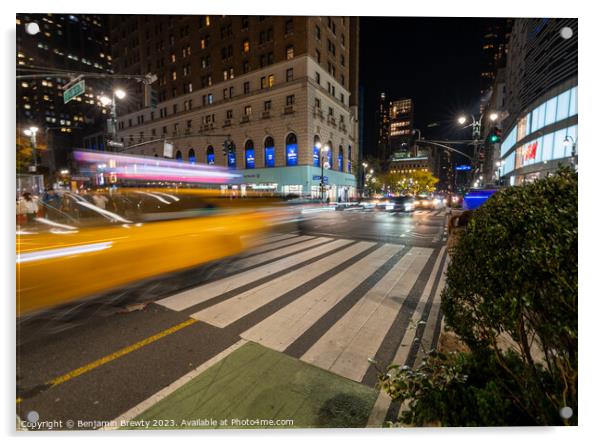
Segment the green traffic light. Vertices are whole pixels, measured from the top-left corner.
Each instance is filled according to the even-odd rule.
[[[490,136],[490,142],[495,143],[499,142],[500,139],[499,136],[498,136],[494,134]]]

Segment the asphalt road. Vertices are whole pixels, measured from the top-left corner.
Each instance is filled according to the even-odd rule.
[[[349,336],[345,329],[358,329],[352,321],[361,316],[366,296],[383,298],[402,286],[405,290],[391,300],[397,305],[395,312],[380,314],[390,321],[386,329],[366,334],[366,342],[379,335],[383,338],[373,345],[370,354],[389,364],[394,358],[415,312],[429,321],[427,342],[434,344],[440,324],[436,295],[445,264],[446,211],[442,209],[404,214],[355,210],[308,212],[296,232],[273,233],[255,250],[221,263],[160,278],[129,291],[134,297],[109,304],[81,308],[66,320],[40,319],[17,325],[17,413],[20,419],[37,418],[41,421],[54,421],[53,429],[89,429],[99,425],[77,421],[99,422],[115,419],[244,338],[372,387],[377,374],[362,363],[323,363],[330,344],[320,340],[337,334]],[[299,319],[298,333],[287,332],[286,316]],[[409,349],[403,359],[410,364],[416,359],[417,351]]]

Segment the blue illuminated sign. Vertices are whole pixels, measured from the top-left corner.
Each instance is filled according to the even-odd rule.
[[[314,146],[313,151],[313,166],[316,167],[320,167],[320,150],[318,147]]]
[[[254,149],[250,148],[245,150],[245,166],[247,169],[251,169],[255,167]]]
[[[454,168],[458,171],[467,171],[471,170],[471,166],[467,165],[459,165]]]
[[[265,167],[270,168],[275,167],[275,153],[274,147],[266,147],[265,150]]]
[[[236,156],[235,152],[230,151],[228,154],[228,167],[231,168],[236,168]]]
[[[215,157],[214,153],[208,153],[207,156],[207,163],[211,165],[215,164]]]
[[[293,166],[297,165],[298,161],[297,152],[297,144],[290,144],[286,146],[287,167],[288,166]]]

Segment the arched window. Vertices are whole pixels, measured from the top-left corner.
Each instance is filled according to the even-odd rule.
[[[188,154],[188,162],[191,164],[195,164],[196,162],[196,157],[194,149],[190,148]]]
[[[350,173],[351,173],[352,160],[352,146],[350,145],[348,145],[348,149],[347,164],[347,172]]]
[[[180,150],[179,149],[176,153],[176,160],[181,162],[182,160],[182,154]]]
[[[274,140],[270,135],[265,139],[264,146],[264,166],[267,168],[271,168],[275,167],[275,155]]]
[[[343,171],[343,167],[344,157],[343,150],[342,146],[339,146],[338,157],[338,169],[341,173]]]
[[[235,145],[232,141],[229,146],[227,157],[227,161],[229,169],[235,169],[236,167],[236,149]]]
[[[296,166],[298,163],[298,151],[297,138],[294,133],[290,133],[286,138],[286,166]]]
[[[248,169],[253,169],[255,166],[254,145],[252,140],[248,140],[245,144],[245,168]]]
[[[334,169],[333,160],[333,146],[331,141],[328,141],[327,145],[328,149],[327,156],[327,161],[329,165],[329,169]]]
[[[316,167],[320,167],[320,149],[321,145],[319,136],[315,134],[314,138],[313,155],[313,166]]]
[[[214,165],[215,163],[215,156],[214,149],[210,144],[207,149],[207,164]]]

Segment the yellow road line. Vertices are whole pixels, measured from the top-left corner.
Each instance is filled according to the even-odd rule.
[[[174,333],[199,321],[195,319],[188,319],[188,320],[140,341],[90,363],[52,380],[48,383],[52,386],[57,386],[96,368],[119,358],[169,335]]]

